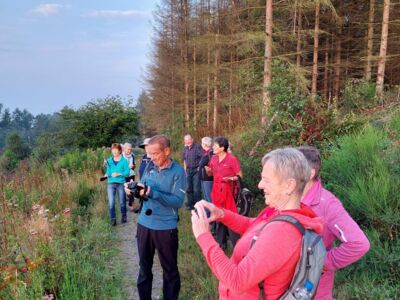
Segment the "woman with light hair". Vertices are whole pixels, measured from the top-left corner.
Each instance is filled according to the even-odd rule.
[[[213,181],[213,176],[209,176],[206,171],[204,167],[208,165],[210,160],[213,155],[213,151],[211,147],[212,145],[212,139],[209,137],[203,137],[201,140],[201,145],[204,151],[204,153],[200,160],[199,165],[199,171],[202,191],[204,199],[208,201],[209,202],[211,202],[211,193]]]
[[[284,148],[275,150],[265,155],[262,159],[262,168],[261,179],[258,186],[264,193],[266,208],[255,218],[245,217],[226,209],[219,208],[209,202],[201,201],[195,205],[197,212],[192,211],[192,227],[195,238],[202,251],[209,266],[219,281],[219,299],[258,299],[262,292],[267,299],[277,299],[286,292],[292,280],[300,254],[302,237],[298,230],[291,224],[280,221],[272,222],[262,228],[268,221],[282,214],[289,215],[295,218],[305,227],[313,229],[317,234],[322,232],[322,221],[307,207],[301,204],[301,197],[306,183],[310,176],[310,168],[304,155],[294,148]],[[234,249],[231,258],[227,257],[209,231],[209,223],[217,220],[241,235]],[[259,236],[255,244],[250,246],[255,235]],[[211,214],[208,218],[205,209],[209,210]]]

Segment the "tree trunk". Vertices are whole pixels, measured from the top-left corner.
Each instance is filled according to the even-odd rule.
[[[320,4],[319,0],[316,0],[315,17],[314,41],[313,59],[312,80],[311,92],[313,96],[316,96],[317,92],[317,88],[318,68],[318,58],[319,38],[319,24],[320,8]]]
[[[370,0],[369,15],[368,25],[367,42],[367,58],[365,70],[365,77],[367,80],[371,80],[371,76],[372,74],[371,69],[372,69],[371,65],[373,46],[373,38],[374,16],[375,0]]]
[[[387,51],[388,33],[389,16],[390,4],[390,0],[384,0],[383,16],[382,21],[382,29],[380,49],[378,64],[377,81],[376,85],[377,96],[381,99],[382,99],[383,93],[384,77],[385,73],[386,55]]]
[[[220,50],[218,45],[217,47],[214,57],[214,81],[213,86],[214,84],[214,93],[213,114],[213,134],[216,135],[217,133],[218,117],[218,69]],[[218,33],[216,36],[216,43],[218,44]]]
[[[218,69],[219,65],[220,49],[219,43],[220,23],[219,12],[220,6],[220,0],[217,0],[217,31],[215,35],[215,44],[216,48],[214,58],[214,94],[213,115],[213,131],[214,137],[217,133],[218,119],[218,107],[219,101],[218,86]]]
[[[189,86],[188,65],[188,0],[183,0],[183,28],[184,32],[183,36],[184,60],[184,96],[185,118],[185,128],[188,129],[189,127],[190,116],[189,113]]]
[[[207,128],[209,128],[210,124],[210,75],[210,69],[211,59],[210,46],[208,41],[207,48],[207,92],[206,90],[207,95],[206,114],[206,120]],[[207,33],[210,34],[211,32],[211,11],[210,0],[208,0],[207,9],[208,7],[208,20]]]
[[[263,86],[263,91],[262,96],[263,106],[262,111],[261,124],[264,128],[267,122],[266,115],[270,105],[271,101],[271,97],[269,87],[271,83],[272,77],[271,67],[272,57],[272,36],[273,14],[273,0],[267,0],[266,5],[266,27],[265,31],[266,35],[265,42],[264,67]]]
[[[296,55],[296,66],[299,68],[301,65],[301,42],[302,34],[301,36],[302,26],[302,13],[300,8],[299,8],[297,16],[298,21],[297,32],[297,36]]]
[[[229,84],[229,92],[228,117],[228,126],[230,132],[232,128],[232,106],[233,88],[233,50],[231,50],[230,53],[230,65]]]
[[[337,102],[339,100],[340,86],[340,77],[341,57],[341,34],[342,30],[341,26],[342,26],[340,23],[336,37],[336,41],[335,60],[334,81],[334,96]]]
[[[196,46],[194,43],[193,48],[193,118],[194,130],[196,130],[197,122],[197,93],[196,70]]]
[[[325,57],[324,72],[323,89],[323,93],[324,99],[328,99],[328,95],[329,83],[328,85],[329,79],[329,49],[330,45],[329,41],[329,37],[326,38],[325,49]]]

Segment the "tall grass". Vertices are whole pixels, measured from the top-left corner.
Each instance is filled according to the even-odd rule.
[[[122,278],[122,269],[114,257],[118,254],[116,235],[108,223],[105,194],[98,182],[99,173],[95,170],[101,164],[103,154],[88,150],[80,153],[67,154],[68,159],[61,157],[55,165],[42,164],[32,161],[20,166],[14,175],[6,174],[7,181],[1,180],[0,207],[0,231],[1,235],[0,258],[0,299],[40,299],[44,296],[52,294],[59,299],[123,299]],[[68,173],[60,169],[70,166]],[[81,163],[73,163],[73,158]]]
[[[392,119],[389,124],[385,123],[378,128],[371,126],[366,127],[362,132],[341,138],[327,160],[323,162],[322,176],[326,184],[342,201],[347,210],[363,228],[367,234],[371,244],[371,249],[361,261],[338,272],[335,290],[338,299],[392,299],[400,297],[400,201],[399,168],[392,166],[394,153],[400,154],[399,140],[393,132],[398,128],[398,120]],[[399,118],[397,113],[393,118]]]
[[[191,219],[191,213],[181,208],[179,216],[180,220],[178,225],[179,235],[178,265],[182,281],[182,285],[180,295],[180,299],[195,299],[199,300],[214,299],[218,299],[217,280],[210,270],[199,247],[196,242],[192,232]]]

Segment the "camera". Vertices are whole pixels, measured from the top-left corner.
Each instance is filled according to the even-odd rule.
[[[148,199],[144,196],[141,196],[140,193],[141,190],[144,190],[144,193],[145,195],[148,189],[148,188],[146,185],[142,186],[143,185],[138,185],[138,182],[132,181],[128,183],[127,187],[131,192],[135,198],[143,198],[143,200],[147,200]]]

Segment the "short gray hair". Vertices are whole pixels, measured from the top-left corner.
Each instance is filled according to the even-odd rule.
[[[208,146],[211,147],[212,143],[212,139],[210,137],[206,136],[207,137],[203,137],[201,140],[202,142],[203,143]]]
[[[275,170],[282,179],[290,179],[292,178],[296,180],[296,193],[300,196],[303,192],[304,188],[310,177],[311,173],[311,169],[309,164],[305,156],[298,150],[294,148],[289,147],[285,148],[279,148],[272,151],[268,153],[262,158],[261,163],[263,167],[267,161],[271,162]]]
[[[132,149],[132,144],[130,143],[125,143],[123,146],[124,148],[128,146],[130,146]]]
[[[160,144],[159,145],[161,150],[163,150],[166,148],[170,148],[170,141],[165,135],[161,134],[157,135],[156,135],[152,137],[151,137],[148,143],[148,145]]]

